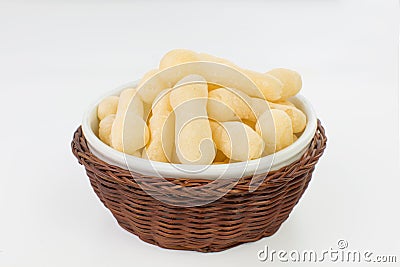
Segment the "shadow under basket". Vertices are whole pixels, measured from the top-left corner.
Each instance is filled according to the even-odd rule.
[[[287,218],[307,187],[316,164],[323,153],[327,142],[324,129],[318,119],[318,127],[312,141],[303,156],[295,162],[276,171],[242,178],[232,187],[232,181],[228,179],[220,179],[213,183],[213,187],[207,186],[213,182],[209,180],[182,178],[168,178],[164,179],[137,174],[107,163],[99,159],[90,152],[80,126],[74,134],[72,144],[72,150],[80,164],[84,165],[91,184],[95,192],[102,202],[111,212],[121,227],[134,234],[144,241],[164,248],[205,252],[215,252],[224,250],[243,243],[255,241],[267,236],[273,235]],[[196,188],[199,197],[214,195],[220,190],[224,195],[215,201],[199,206],[194,206],[190,204],[197,200],[183,189]],[[162,201],[162,197],[169,196],[178,196],[176,205],[170,202]],[[255,190],[249,190],[253,179],[260,182]],[[231,190],[225,192],[228,185]]]

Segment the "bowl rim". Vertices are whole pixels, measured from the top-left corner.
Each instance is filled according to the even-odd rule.
[[[127,170],[127,162],[135,162],[135,166],[153,166],[153,170],[149,169],[145,172],[137,171],[146,175],[153,174],[159,176],[159,171],[170,173],[174,176],[178,177],[193,178],[199,178],[199,175],[179,174],[177,167],[187,170],[194,170],[203,169],[201,176],[216,176],[224,172],[229,168],[230,173],[242,173],[241,178],[245,170],[253,175],[270,171],[274,171],[295,161],[293,158],[300,153],[303,154],[305,150],[313,138],[317,128],[317,116],[310,102],[303,96],[299,94],[288,99],[302,104],[302,108],[296,107],[303,111],[307,118],[306,126],[300,137],[292,144],[276,153],[248,161],[221,164],[201,165],[177,164],[154,161],[133,156],[116,150],[101,141],[91,127],[91,117],[101,100],[108,96],[117,95],[124,89],[136,87],[138,85],[139,79],[122,85],[111,91],[104,94],[91,104],[84,114],[82,121],[82,131],[90,147],[100,151],[102,155],[101,159],[109,164],[116,165]],[[90,151],[96,156],[99,156],[94,151]],[[267,169],[263,166],[269,166]]]

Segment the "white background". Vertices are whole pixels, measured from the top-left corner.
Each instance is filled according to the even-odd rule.
[[[398,2],[393,0],[359,1],[330,0],[238,1],[165,1],[50,1],[0,1],[0,143],[0,266],[248,266],[270,266],[274,264],[258,261],[256,253],[267,245],[272,249],[298,250],[311,249],[318,251],[336,247],[337,240],[346,239],[353,250],[371,250],[376,254],[396,255],[400,262],[399,171],[398,60]],[[318,164],[309,188],[289,218],[274,236],[218,253],[209,254],[166,250],[147,244],[120,228],[92,191],[84,171],[70,151],[70,141],[87,106],[101,95],[126,82],[138,79],[146,71],[155,67],[163,54],[172,48],[186,48],[206,52],[227,58],[244,67],[260,71],[276,67],[293,68],[302,74],[304,82],[302,94],[311,100],[327,131],[329,141],[326,153]],[[290,263],[276,264],[285,267]]]

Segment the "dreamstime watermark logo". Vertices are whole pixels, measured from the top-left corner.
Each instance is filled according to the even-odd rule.
[[[216,117],[223,115],[242,124],[231,131],[224,129],[228,136],[224,141],[230,146],[229,150],[232,155],[244,151],[248,153],[255,146],[243,141],[248,139],[248,122],[243,121],[241,116],[237,114],[236,105],[241,104],[240,112],[249,109],[248,115],[253,119],[253,123],[259,122],[258,117],[262,114],[274,131],[269,130],[269,138],[275,139],[275,129],[269,106],[266,101],[264,106],[257,105],[258,111],[255,111],[248,95],[261,97],[265,94],[249,77],[239,70],[224,64],[209,62],[190,62],[168,68],[154,74],[137,86],[135,95],[127,105],[127,112],[123,119],[122,142],[124,147],[141,143],[150,134],[150,140],[157,142],[156,154],[163,153],[168,162],[156,160],[143,160],[139,168],[149,170],[149,176],[137,175],[137,163],[124,154],[126,166],[140,187],[150,195],[161,202],[171,205],[185,207],[199,206],[214,202],[230,191],[239,181],[245,173],[249,176],[254,176],[249,187],[250,192],[256,190],[263,181],[272,166],[274,155],[254,162],[249,170],[249,160],[237,160],[233,163],[229,158],[226,164],[214,165],[213,160],[217,155],[217,150],[214,143],[214,133],[212,125],[218,124],[220,120]],[[200,183],[195,186],[187,186],[173,182],[164,177],[184,177],[188,176],[201,178],[207,172],[211,175],[210,168],[215,169],[209,183]],[[223,88],[233,103],[227,103],[217,98],[209,101],[210,83],[214,89]],[[142,112],[137,109],[139,103],[152,107],[150,112],[144,112],[143,121],[134,125],[132,118]],[[131,150],[137,155],[148,158],[150,147],[146,146],[143,150]],[[258,168],[262,168],[264,175],[255,175],[260,172]],[[209,115],[210,105],[214,111],[213,115]],[[133,134],[137,138],[132,141]],[[260,150],[264,151],[263,145]]]
[[[278,250],[270,249],[267,245],[263,249],[258,251],[257,256],[259,261],[264,262],[288,262],[292,263],[299,262],[313,262],[317,263],[326,262],[347,262],[358,263],[362,262],[367,263],[395,263],[399,261],[396,255],[379,255],[369,250],[352,250],[348,249],[349,245],[348,241],[344,239],[338,240],[335,248],[331,247],[328,249],[320,251],[312,250],[289,250],[291,251],[283,250]]]

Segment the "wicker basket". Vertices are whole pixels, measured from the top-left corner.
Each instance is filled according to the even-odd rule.
[[[240,244],[257,240],[275,233],[287,218],[307,187],[316,164],[324,151],[327,139],[325,135],[324,129],[318,120],[318,128],[312,141],[304,155],[297,161],[279,170],[251,177],[242,178],[231,190],[218,200],[202,206],[184,207],[167,204],[151,196],[158,193],[160,188],[172,195],[179,195],[181,203],[191,201],[191,197],[185,197],[182,187],[194,187],[204,185],[198,189],[203,190],[206,196],[209,189],[205,186],[211,181],[197,179],[169,178],[165,180],[154,177],[144,176],[109,164],[95,157],[90,151],[80,128],[73,134],[72,149],[80,164],[83,164],[95,192],[102,202],[111,212],[121,227],[134,234],[144,241],[164,248],[208,252],[221,251]],[[263,179],[259,187],[254,191],[249,190],[249,185],[252,178]],[[221,191],[229,180],[219,180]]]

